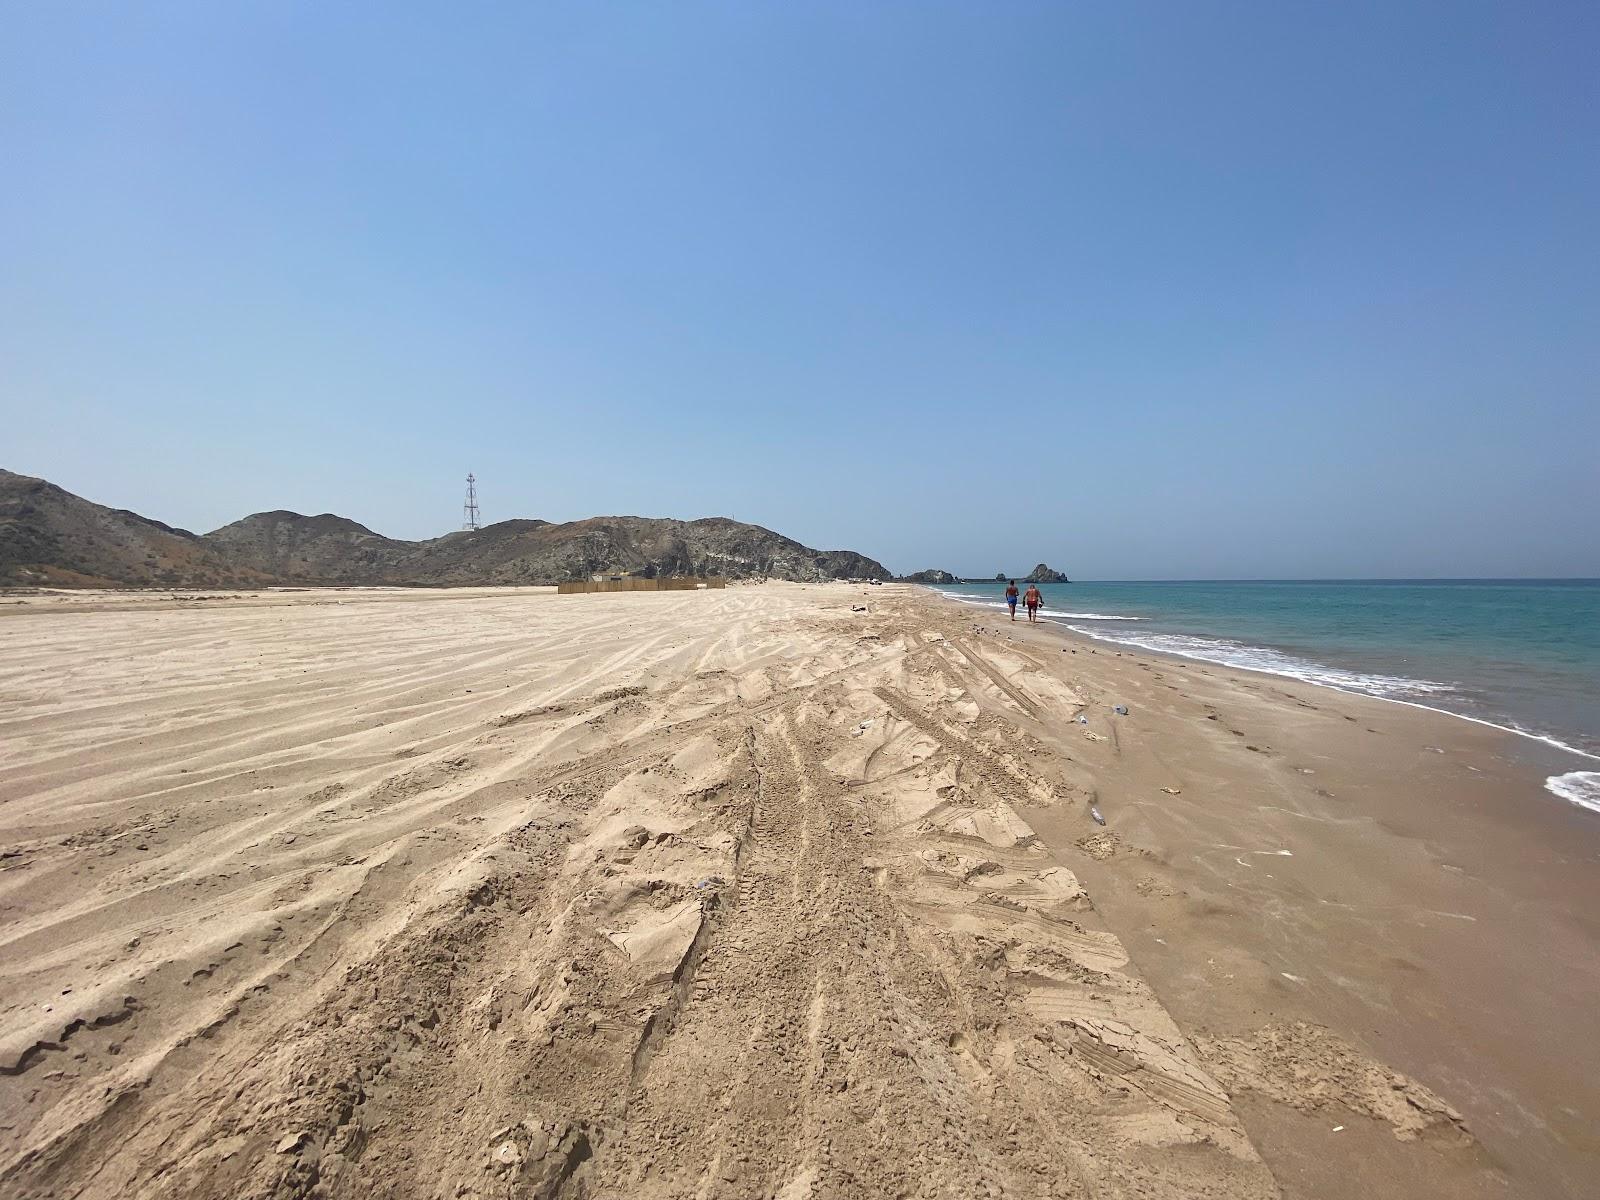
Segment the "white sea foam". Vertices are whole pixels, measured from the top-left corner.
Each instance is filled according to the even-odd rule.
[[[1069,625],[1074,631],[1100,640],[1224,665],[1294,678],[1302,681],[1387,698],[1448,693],[1454,690],[1450,685],[1412,678],[1346,670],[1298,658],[1277,650],[1226,640],[1179,634],[1114,632]]]
[[[1600,812],[1600,772],[1573,772],[1548,778],[1545,783],[1546,789],[1569,802],[1593,811]]]
[[[1057,612],[1049,615],[1057,619],[1074,619],[1108,621],[1145,621],[1149,619],[1141,616],[1066,612]]]
[[[1500,723],[1407,698],[1413,696],[1445,696],[1458,691],[1453,685],[1431,681],[1347,670],[1305,660],[1269,648],[1250,646],[1242,643],[1177,634],[1147,634],[1114,632],[1095,628],[1067,626],[1075,632],[1105,642],[1120,644],[1228,666],[1298,679],[1303,682],[1361,694],[1475,723],[1492,729],[1535,740],[1580,757],[1600,761],[1600,755],[1550,735],[1511,724]]]

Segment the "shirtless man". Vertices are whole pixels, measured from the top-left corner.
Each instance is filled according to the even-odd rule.
[[[1042,594],[1036,584],[1031,584],[1023,596],[1023,602],[1027,611],[1027,615],[1029,623],[1036,623],[1038,610],[1042,603]]]
[[[1010,580],[1004,596],[1010,612],[1010,618],[1014,622],[1016,618],[1016,610],[1018,602],[1019,592],[1015,580]]]

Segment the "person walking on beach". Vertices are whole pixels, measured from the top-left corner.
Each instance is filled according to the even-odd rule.
[[[1023,597],[1023,601],[1027,611],[1027,615],[1029,623],[1036,623],[1038,610],[1042,603],[1042,594],[1036,584],[1031,583]]]
[[[1010,618],[1014,622],[1016,618],[1016,611],[1019,595],[1019,591],[1015,580],[1010,580],[1005,593],[1006,602],[1009,608]]]

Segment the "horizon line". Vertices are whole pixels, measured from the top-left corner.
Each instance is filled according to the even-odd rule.
[[[1076,579],[1055,586],[1070,586],[1078,584],[1150,583],[1535,583],[1539,582],[1562,583],[1600,583],[1600,576],[1577,575],[1569,576],[1321,576],[1171,577]],[[994,577],[958,576],[959,583],[984,584],[999,582]],[[1021,573],[1006,579],[1026,579],[1026,573]],[[928,586],[954,586],[933,584]]]

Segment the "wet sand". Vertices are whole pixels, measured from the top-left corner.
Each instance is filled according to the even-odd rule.
[[[1117,652],[1051,629],[1015,627],[915,588],[769,585],[717,592],[558,597],[537,589],[39,597],[0,609],[0,1180],[7,1195],[149,1196],[1579,1196],[1600,1167],[1592,997],[1600,993],[1600,933],[1593,918],[1600,818],[1550,798],[1515,739],[1435,715],[1250,674]]]

